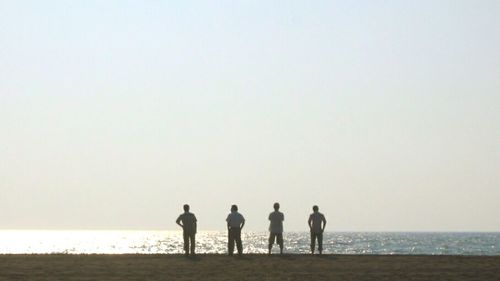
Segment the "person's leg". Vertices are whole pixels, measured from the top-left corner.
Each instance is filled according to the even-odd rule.
[[[184,247],[184,251],[186,255],[189,253],[189,234],[185,232],[183,232]]]
[[[319,254],[322,254],[323,246],[323,233],[319,233],[318,235],[317,233],[318,245]]]
[[[277,236],[277,242],[280,248],[280,254],[283,254],[283,234],[281,233],[279,233],[275,236]]]
[[[274,239],[275,235],[275,234],[271,232],[270,233],[269,240],[268,249],[268,253],[270,256],[272,248],[272,247],[274,243],[275,237]]]
[[[194,233],[190,235],[190,244],[191,242],[190,248],[190,252],[193,256],[195,253],[195,233]]]
[[[233,255],[234,247],[234,233],[233,229],[230,229],[228,232],[228,253],[229,255]]]
[[[235,235],[238,253],[240,256],[242,253],[242,246],[241,233],[241,229],[239,228],[237,229],[235,229]]]
[[[315,233],[311,231],[311,253],[314,254],[315,248],[315,243],[316,237]]]

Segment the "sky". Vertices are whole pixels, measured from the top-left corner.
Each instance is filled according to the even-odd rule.
[[[326,216],[328,231],[500,231],[500,1],[439,1],[0,1],[0,229],[135,229],[176,230],[175,220],[186,202],[199,219],[199,230],[223,230],[231,204],[237,204],[247,221],[246,230],[266,231],[273,202],[280,202],[285,218],[285,231],[307,230],[307,219],[315,203]]]

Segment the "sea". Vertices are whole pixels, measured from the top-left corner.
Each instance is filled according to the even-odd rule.
[[[177,254],[182,253],[182,231],[124,231],[114,230],[110,231],[100,230],[0,230],[0,254],[161,254]],[[384,255],[484,255],[491,256],[500,255],[500,232],[485,233],[403,232],[325,232],[324,237],[324,254]],[[196,249],[198,254],[211,253],[223,254],[227,252],[227,233],[223,231],[199,231],[196,237]],[[310,252],[310,236],[308,232],[285,232],[284,236],[285,246],[284,252],[292,254],[302,254]],[[243,232],[242,236],[244,253],[267,253],[268,233],[264,232]],[[273,252],[279,252],[278,246],[274,245]]]

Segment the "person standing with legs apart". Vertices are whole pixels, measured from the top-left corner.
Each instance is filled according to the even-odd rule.
[[[176,221],[177,224],[183,228],[184,249],[186,257],[190,252],[193,256],[195,253],[195,237],[197,229],[197,219],[193,213],[189,212],[190,208],[188,204],[183,205],[184,213],[180,215]]]
[[[310,216],[308,222],[309,228],[310,226],[311,238],[311,253],[314,254],[315,248],[315,242],[317,238],[318,244],[318,248],[319,254],[322,254],[323,247],[323,234],[326,224],[326,220],[323,214],[319,212],[319,209],[317,205],[313,206],[313,212]]]
[[[270,225],[269,228],[270,233],[269,240],[269,245],[268,247],[269,251],[269,255],[271,255],[271,251],[275,240],[276,238],[278,244],[280,248],[280,254],[283,254],[283,228],[284,214],[278,211],[280,207],[279,203],[274,203],[274,212],[270,213],[269,216]]]
[[[245,223],[245,219],[238,211],[237,205],[232,205],[231,212],[226,219],[227,223],[228,231],[228,254],[233,255],[235,241],[237,246],[238,255],[242,255],[243,248],[242,247],[241,235],[241,231]]]

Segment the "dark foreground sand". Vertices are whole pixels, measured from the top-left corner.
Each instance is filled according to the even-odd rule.
[[[372,256],[328,255],[321,256],[297,255],[273,256],[259,255],[246,255],[240,258],[221,255],[200,255],[195,258],[186,258],[181,255],[0,255],[0,280],[166,280],[328,280],[496,280],[500,280],[500,257],[436,256]]]

